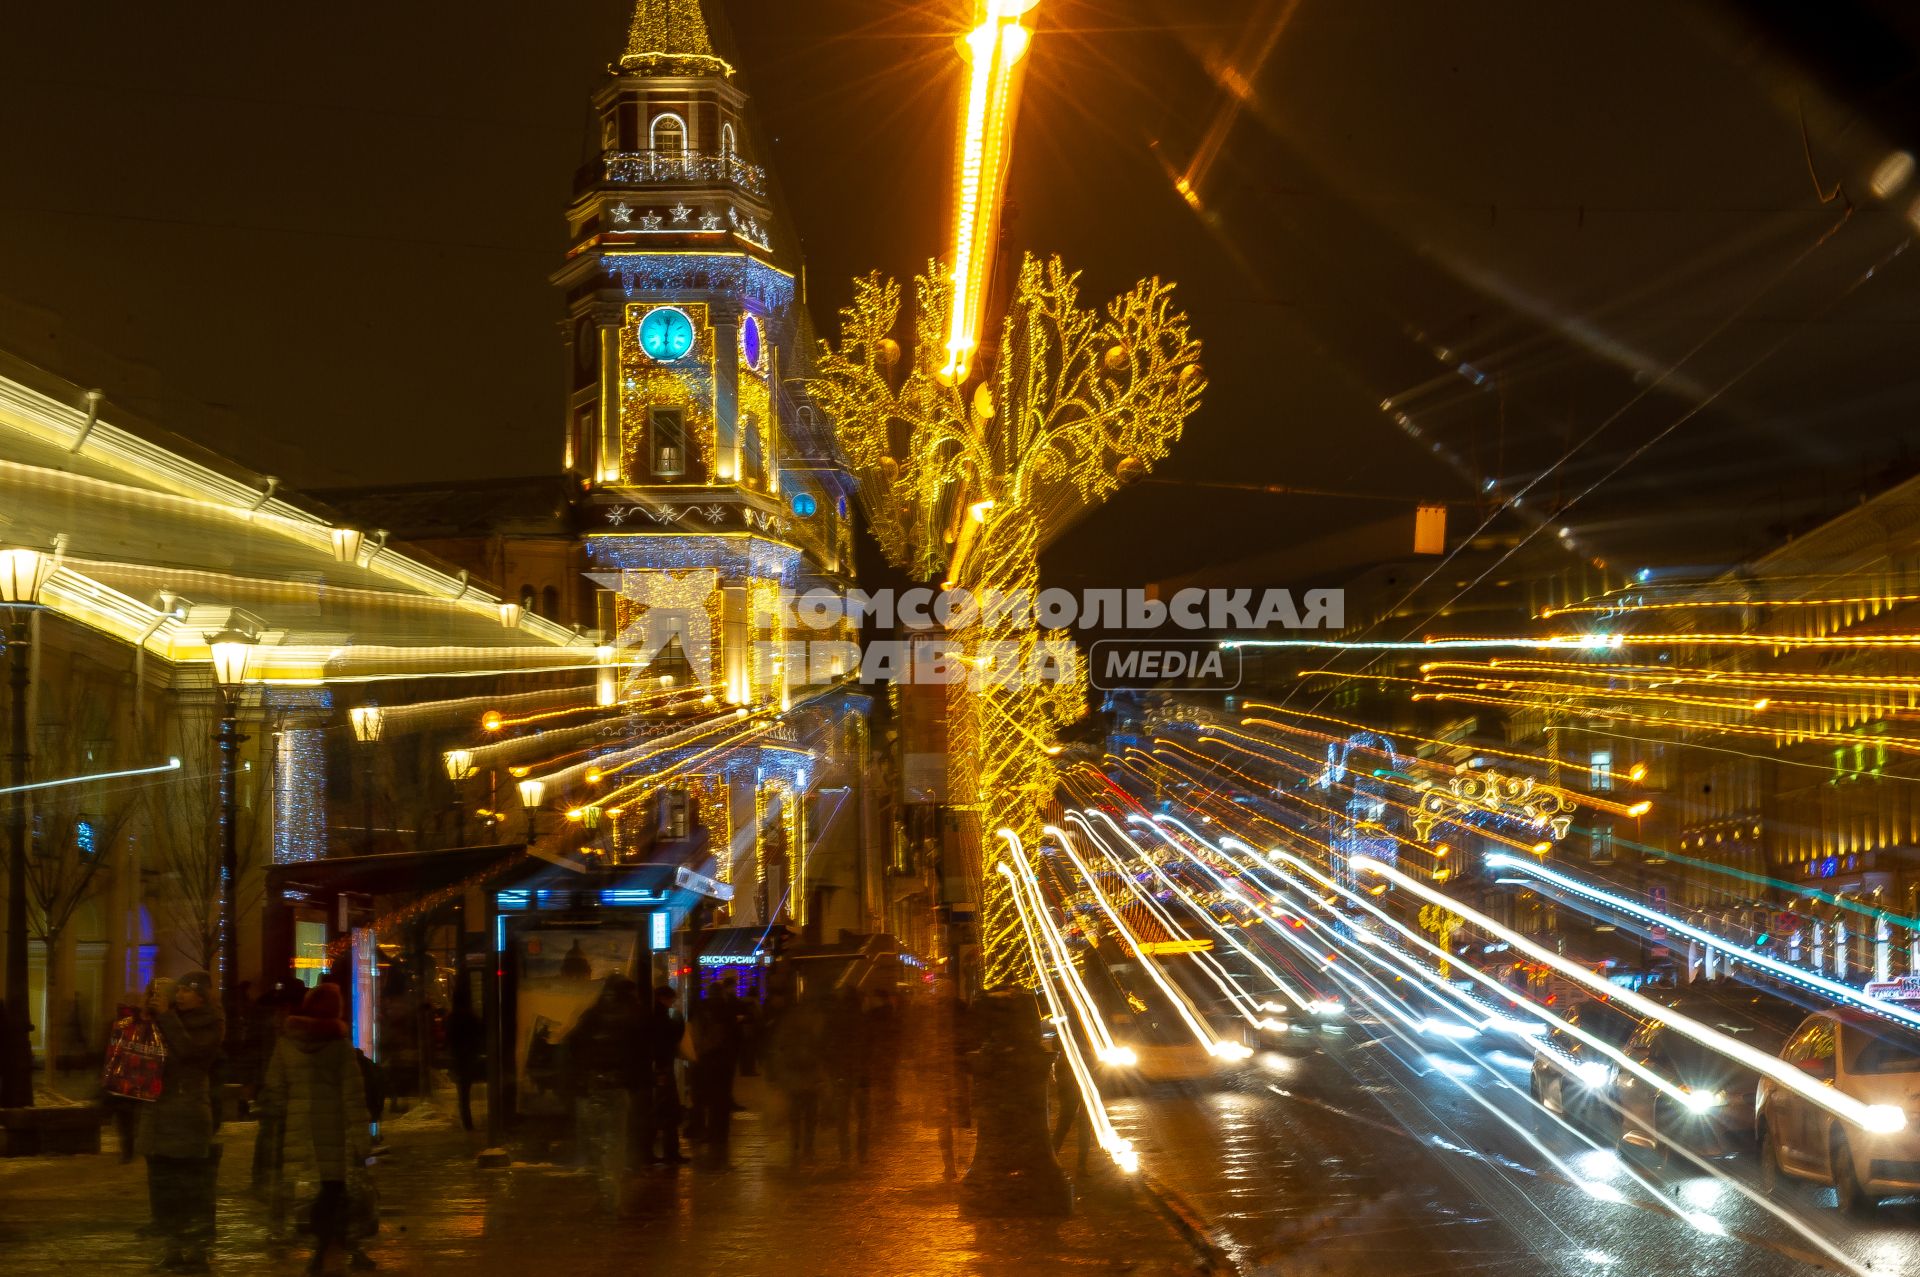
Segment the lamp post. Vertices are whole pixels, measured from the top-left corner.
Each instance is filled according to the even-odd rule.
[[[528,778],[520,781],[517,788],[526,813],[527,827],[527,842],[530,846],[537,837],[536,815],[545,795],[545,783],[539,779]]]
[[[0,1044],[0,1107],[26,1107],[32,1105],[32,1049],[29,1011],[26,865],[28,849],[27,798],[16,791],[9,804],[6,939],[6,1041]],[[41,550],[11,547],[0,550],[0,604],[12,609],[12,627],[6,643],[9,662],[11,723],[10,784],[17,789],[30,783],[31,753],[27,702],[30,673],[30,609],[39,605],[41,592],[55,565],[54,555]]]
[[[443,758],[446,773],[454,788],[454,806],[456,822],[456,846],[463,846],[465,842],[464,782],[472,778],[476,770],[473,751],[464,749],[446,751]]]
[[[238,747],[248,739],[239,734],[237,717],[239,692],[246,681],[256,642],[254,635],[231,627],[207,637],[215,680],[220,690],[222,715],[216,740],[219,752],[219,816],[221,832],[220,895],[220,944],[223,1005],[230,1037],[236,1031],[240,1009],[237,1004],[238,936],[237,902],[238,844],[236,779]]]
[[[376,748],[384,737],[384,712],[379,706],[370,704],[353,708],[349,713],[356,740],[361,747],[363,758],[362,796],[363,804],[363,826],[362,855],[372,855],[374,848],[374,831],[373,827],[374,805],[373,796]]]

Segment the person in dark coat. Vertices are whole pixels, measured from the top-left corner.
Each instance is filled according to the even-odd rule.
[[[811,994],[780,1014],[774,1024],[767,1063],[770,1082],[784,1094],[787,1105],[791,1165],[796,1167],[812,1160],[825,1072],[823,1057],[825,1029],[824,998]]]
[[[446,1023],[447,1045],[450,1062],[450,1074],[457,1087],[459,1116],[464,1129],[472,1131],[475,1127],[471,1111],[471,1087],[484,1078],[484,1024],[474,1012],[465,996],[456,996]]]
[[[843,1165],[854,1155],[856,1129],[858,1158],[862,1163],[867,1159],[870,1134],[870,1091],[871,1079],[867,1025],[858,990],[844,987],[836,992],[826,1010],[823,1056],[828,1112],[837,1134],[840,1160]]]
[[[214,1239],[215,1160],[214,1155],[215,1118],[210,1076],[220,1056],[223,1024],[212,994],[212,977],[199,969],[174,981],[156,980],[147,1004],[166,1049],[161,1094],[141,1112],[135,1148],[146,1158],[155,1220],[165,1232],[166,1252],[160,1267],[173,1272],[210,1272],[208,1253]]]
[[[268,1066],[262,1106],[278,1118],[283,1130],[284,1172],[294,1179],[311,1178],[319,1184],[319,1195],[312,1208],[312,1225],[317,1241],[309,1272],[323,1272],[328,1251],[337,1245],[348,1249],[353,1268],[369,1269],[375,1266],[349,1235],[347,1181],[350,1170],[363,1167],[370,1151],[367,1110],[360,1068],[342,1016],[343,1000],[337,986],[322,982],[307,995],[299,1015],[290,1017]]]
[[[646,1029],[646,1056],[649,1066],[649,1095],[645,1098],[647,1120],[642,1135],[642,1155],[646,1161],[678,1165],[686,1161],[680,1147],[679,1126],[682,1110],[675,1071],[685,1024],[673,1013],[678,994],[669,984],[656,987]]]
[[[690,1124],[706,1147],[705,1167],[709,1169],[726,1170],[730,1156],[730,1127],[733,1109],[733,1080],[741,1049],[741,1030],[738,1003],[731,987],[724,984],[701,999],[689,1020],[688,1031],[692,1038],[695,1057],[689,1069],[693,1115]]]
[[[565,1040],[576,1119],[576,1146],[583,1161],[599,1173],[602,1202],[617,1209],[621,1203],[632,1137],[629,1126],[635,1119],[635,1098],[645,1076],[647,1064],[647,1033],[634,982],[616,974],[605,981],[598,999],[581,1016]]]

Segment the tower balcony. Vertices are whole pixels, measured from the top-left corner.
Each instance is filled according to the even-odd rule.
[[[695,184],[727,183],[754,197],[765,197],[766,173],[764,167],[750,163],[731,152],[645,150],[605,153],[597,163],[587,165],[579,175],[583,185],[600,182],[623,186],[669,186]]]

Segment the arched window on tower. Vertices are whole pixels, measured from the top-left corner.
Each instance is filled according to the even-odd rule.
[[[735,130],[732,122],[722,124],[721,135],[721,153],[728,156],[736,155],[737,147]]]
[[[651,128],[651,146],[654,152],[669,155],[681,155],[686,151],[688,139],[685,121],[678,114],[664,113],[654,118]]]
[[[740,416],[740,434],[742,442],[742,482],[757,489],[765,489],[765,454],[759,420],[755,414],[743,412]]]

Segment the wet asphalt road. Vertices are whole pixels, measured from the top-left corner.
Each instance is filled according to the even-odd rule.
[[[1182,1086],[1114,1101],[1114,1122],[1140,1149],[1144,1166],[1210,1221],[1216,1241],[1249,1273],[1509,1277],[1614,1274],[1654,1277],[1792,1277],[1821,1271],[1920,1275],[1920,1202],[1884,1203],[1870,1220],[1853,1221],[1834,1211],[1832,1191],[1800,1185],[1774,1200],[1784,1219],[1740,1191],[1755,1188],[1752,1158],[1668,1169],[1618,1158],[1605,1136],[1576,1132],[1534,1105],[1528,1095],[1528,1052],[1512,1039],[1410,1044],[1373,1023],[1351,1023],[1332,1033],[1295,1032],[1282,1051],[1262,1053],[1217,1088]]]

